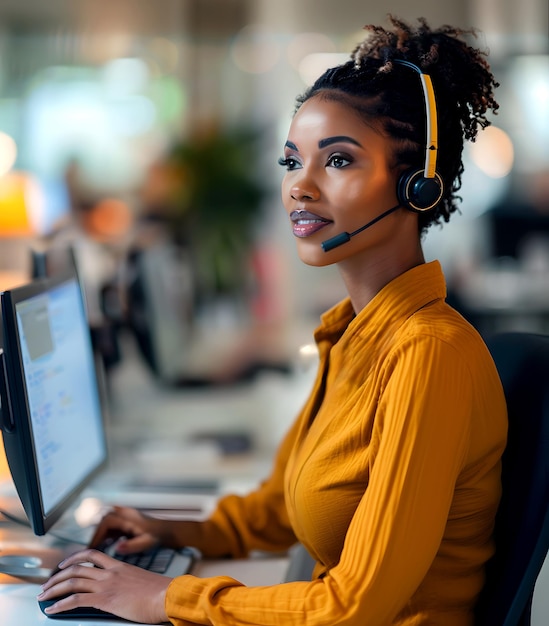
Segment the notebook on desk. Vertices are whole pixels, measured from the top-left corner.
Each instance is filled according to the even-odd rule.
[[[82,292],[76,274],[36,280],[29,284],[1,294],[3,348],[0,352],[1,363],[0,380],[1,418],[4,445],[13,481],[33,532],[38,535],[49,533],[95,476],[105,468],[108,457],[103,409],[91,339]],[[166,567],[165,574],[171,577],[190,572],[197,554],[191,549],[162,552],[159,558]],[[147,555],[149,566],[157,568],[159,561],[151,555]],[[93,611],[78,611],[79,616],[93,616]]]

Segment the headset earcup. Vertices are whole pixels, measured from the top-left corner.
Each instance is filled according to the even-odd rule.
[[[412,169],[403,173],[400,177],[397,184],[397,197],[400,203],[410,210],[420,212],[427,211],[433,208],[439,203],[442,198],[444,190],[444,184],[439,174],[435,172],[434,178],[425,178],[423,169]]]

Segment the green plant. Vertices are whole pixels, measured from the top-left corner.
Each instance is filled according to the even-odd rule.
[[[188,242],[193,252],[202,289],[214,295],[221,293],[233,293],[241,290],[246,279],[245,275],[249,252],[253,241],[255,226],[266,189],[258,182],[257,165],[257,134],[247,129],[238,129],[230,131],[215,132],[175,145],[169,159],[176,175],[176,182],[174,202],[176,224],[181,239]]]

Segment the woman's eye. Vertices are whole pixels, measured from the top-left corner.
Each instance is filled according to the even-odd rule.
[[[341,168],[346,166],[351,163],[351,159],[339,154],[335,154],[330,156],[328,160],[327,165],[336,168]]]
[[[289,171],[293,170],[299,167],[300,165],[298,161],[295,158],[291,157],[282,157],[278,159],[279,166],[280,165],[284,167]]]

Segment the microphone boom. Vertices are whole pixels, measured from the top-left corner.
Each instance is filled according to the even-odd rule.
[[[321,242],[321,246],[324,251],[327,252],[349,241],[352,237],[373,225],[382,219],[398,209],[402,207],[400,204],[391,208],[379,215],[363,226],[350,233],[345,231],[333,237]]]

